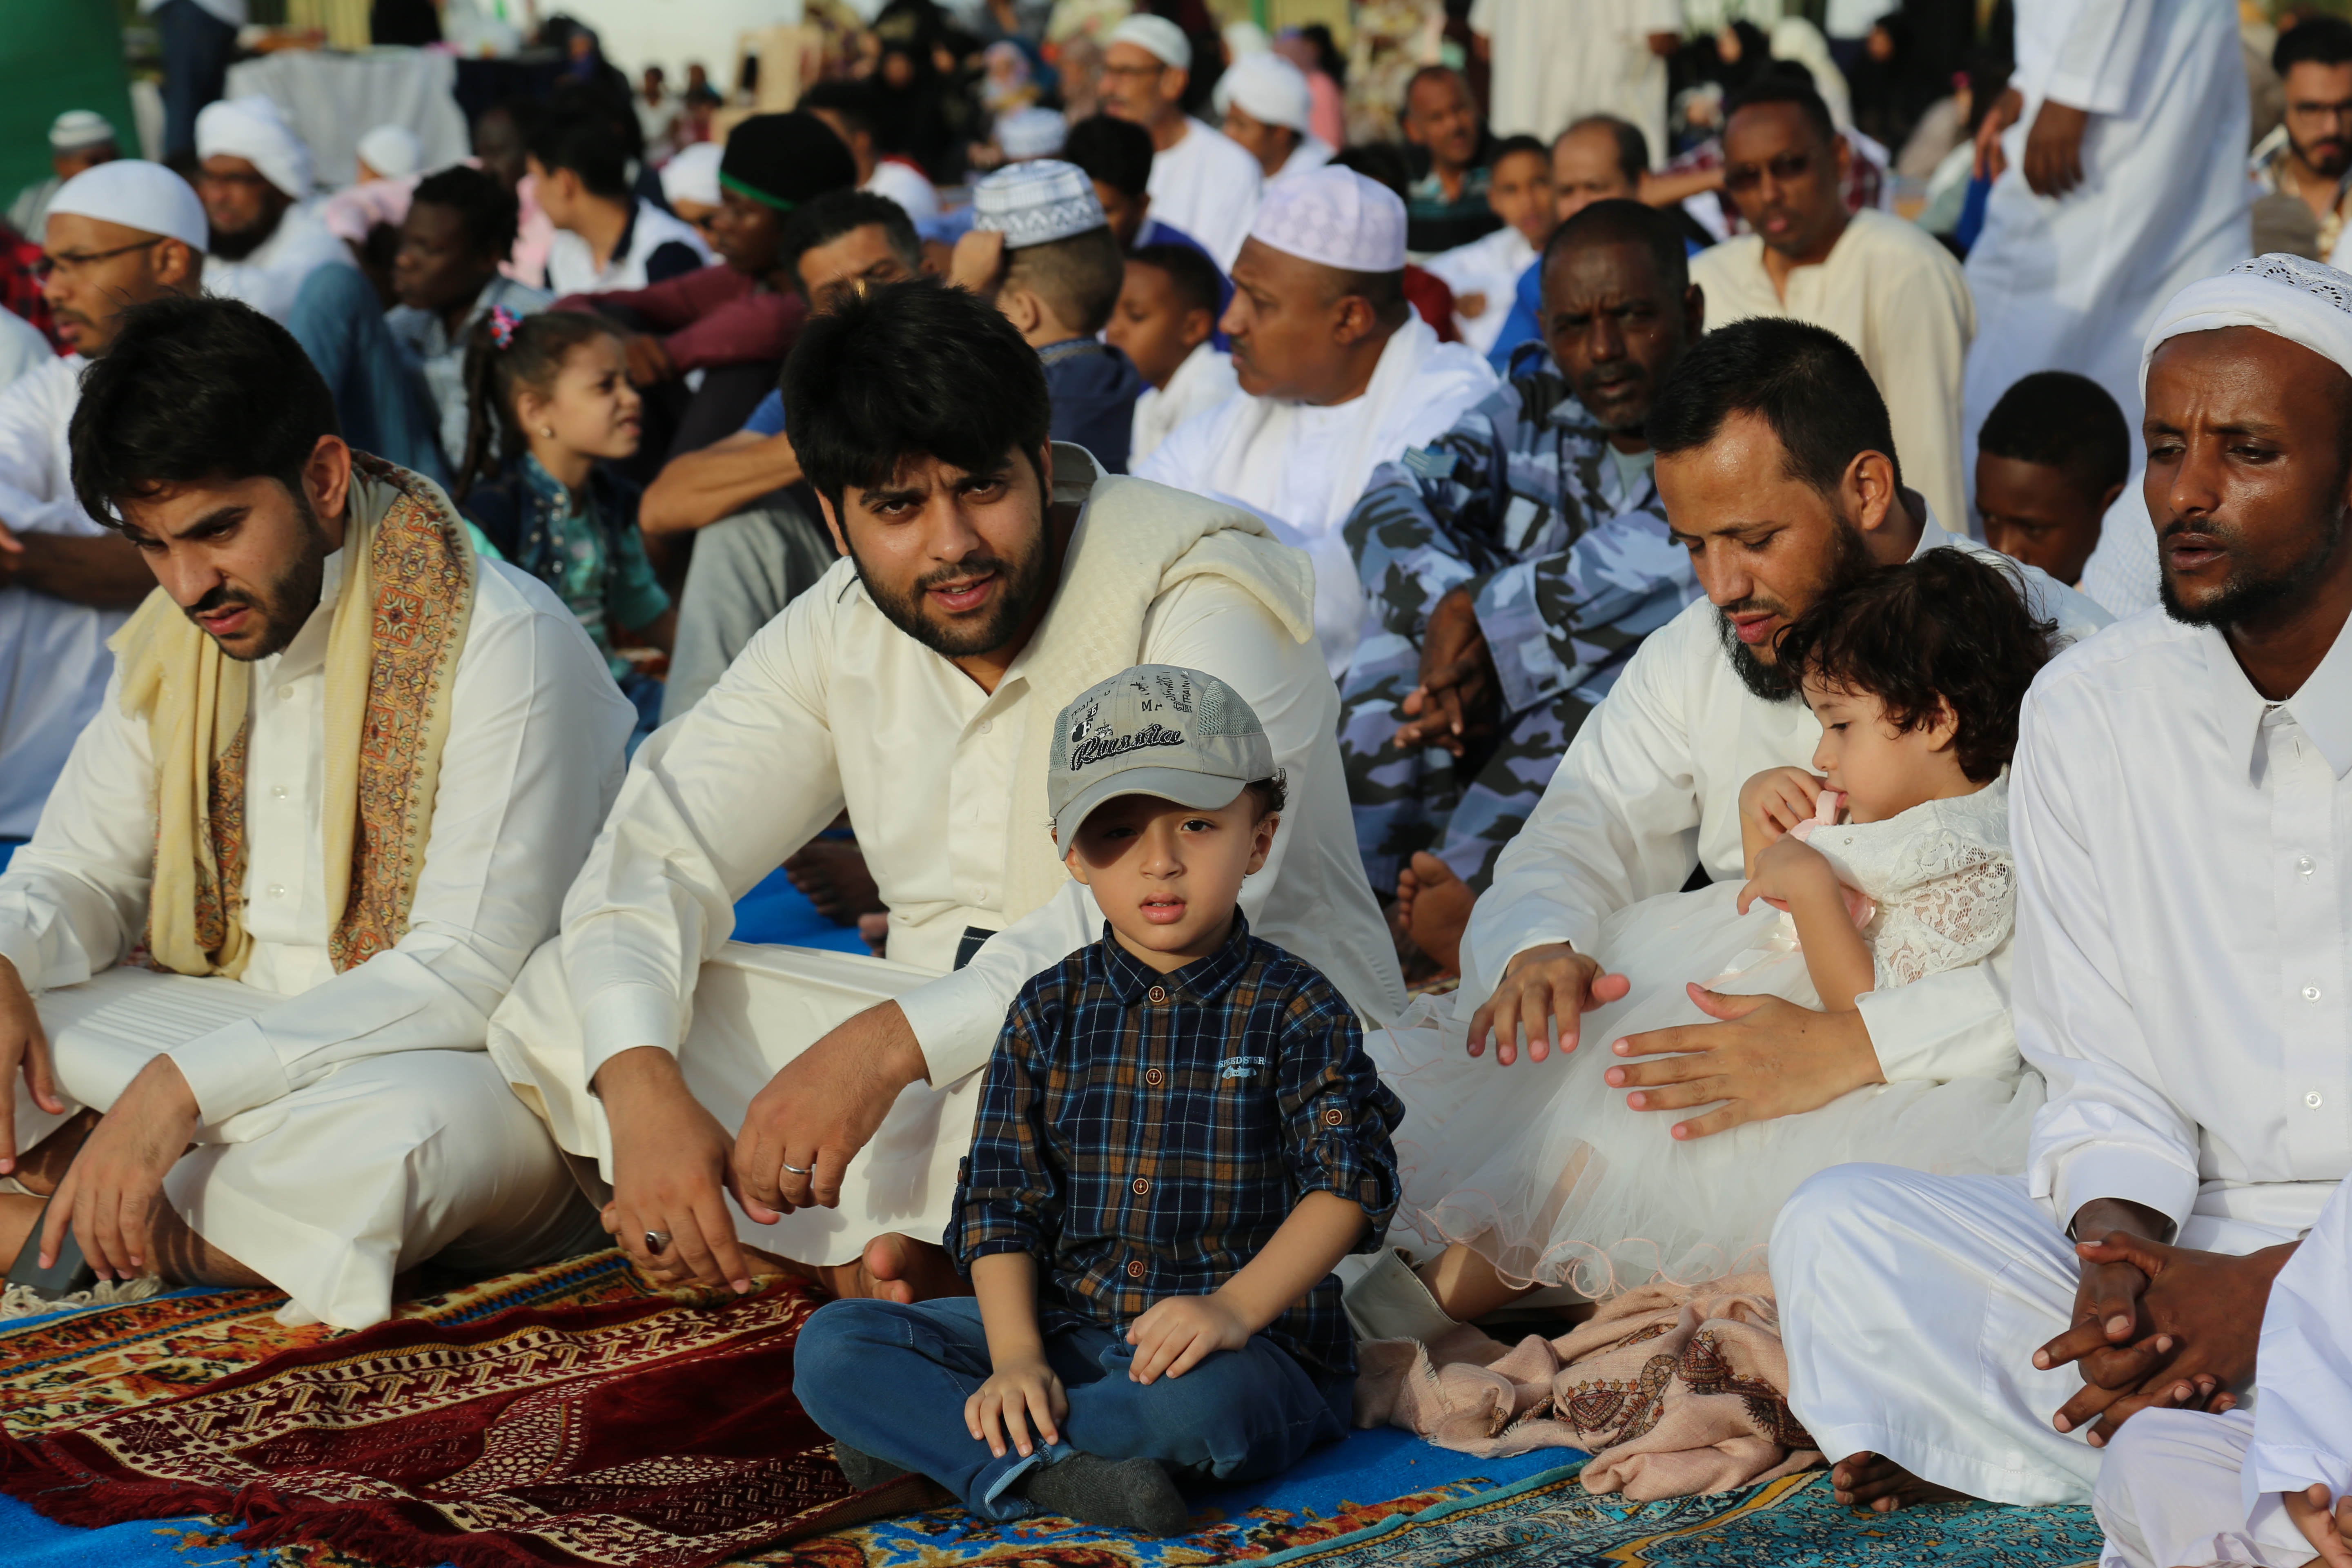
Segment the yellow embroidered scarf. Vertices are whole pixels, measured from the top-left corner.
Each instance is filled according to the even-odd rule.
[[[425,850],[443,746],[448,732],[454,670],[473,608],[477,563],[461,520],[446,495],[430,479],[355,452],[342,546],[343,581],[331,620],[325,673],[324,860],[331,962],[341,973],[394,945],[404,932]],[[113,638],[127,716],[146,718],[157,773],[157,840],[147,940],[154,962],[179,973],[239,975],[249,959],[252,941],[240,921],[245,861],[245,769],[251,668],[232,660],[159,588]]]

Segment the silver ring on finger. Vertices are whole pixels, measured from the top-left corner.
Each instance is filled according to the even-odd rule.
[[[657,1256],[667,1250],[672,1239],[669,1233],[654,1230],[648,1230],[644,1233],[644,1238],[648,1253]]]
[[[785,1172],[804,1177],[813,1175],[813,1168],[806,1169],[795,1166],[788,1163],[780,1162],[781,1167]]]

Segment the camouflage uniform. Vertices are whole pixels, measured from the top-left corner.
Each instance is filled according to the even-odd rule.
[[[1654,485],[1645,470],[1632,483],[1550,359],[1531,352],[1516,363],[1533,370],[1507,382],[1437,441],[1380,468],[1344,528],[1370,605],[1364,636],[1341,682],[1340,744],[1360,851],[1373,888],[1385,899],[1412,852],[1429,848],[1479,889],[1488,885],[1496,858],[1535,805],[1583,718],[1608,691],[1642,638],[1676,615],[1698,592],[1685,552],[1671,542]],[[1467,585],[1500,676],[1503,715],[1494,738],[1457,761],[1439,747],[1402,752],[1393,743],[1404,697],[1419,683],[1420,647],[1431,610],[1448,589]]]

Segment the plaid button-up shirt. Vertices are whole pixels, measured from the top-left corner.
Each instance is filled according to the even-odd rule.
[[[1031,979],[1015,999],[990,1066],[946,1243],[963,1272],[989,1254],[1025,1251],[1038,1260],[1041,1321],[1047,1331],[1076,1321],[1119,1326],[1166,1296],[1213,1293],[1258,1254],[1307,1193],[1330,1191],[1361,1205],[1369,1222],[1358,1251],[1378,1247],[1400,1197],[1391,1132],[1403,1111],[1363,1051],[1357,1017],[1328,982],[1301,960],[1250,934],[1237,912],[1233,935],[1218,952],[1164,976],[1142,965],[1108,934]],[[1265,1331],[1313,1372],[1352,1374],[1354,1344],[1336,1278],[1328,1276]]]

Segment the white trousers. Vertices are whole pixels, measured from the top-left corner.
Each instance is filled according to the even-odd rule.
[[[937,977],[933,971],[903,963],[809,949],[729,942],[699,973],[687,1037],[677,1048],[680,1071],[695,1098],[732,1134],[739,1131],[751,1100],[784,1065],[847,1018]],[[849,1165],[838,1207],[799,1210],[773,1225],[757,1225],[730,1201],[738,1236],[745,1244],[801,1263],[831,1266],[855,1261],[871,1237],[895,1231],[934,1245],[941,1240],[951,1215],[958,1166],[969,1147],[983,1072],[976,1070],[947,1086],[907,1085],[872,1140]],[[583,1069],[583,1042],[557,941],[537,951],[490,1023],[488,1047],[518,1097],[543,1116],[564,1151],[593,1161],[608,1184],[613,1175],[610,1130],[602,1100],[589,1092]]]
[[[2083,1386],[2074,1365],[2037,1371],[2031,1354],[2070,1325],[2080,1263],[2049,1207],[2031,1197],[2023,1177],[1937,1175],[1880,1165],[1849,1164],[1824,1170],[1795,1191],[1775,1226],[1769,1250],[1790,1365],[1791,1408],[1832,1462],[1864,1450],[1887,1458],[1919,1478],[1981,1499],[2012,1504],[2088,1503],[2100,1473],[2102,1451],[2052,1426],[2052,1415]],[[2298,1231],[2197,1213],[2182,1226],[2179,1246],[2237,1255],[2294,1238]]]
[[[2239,1409],[2219,1415],[2180,1410],[2147,1409],[2130,1418],[2109,1446],[2093,1501],[2105,1537],[2100,1568],[2299,1568],[2315,1559],[2312,1548],[2278,1506],[2268,1506],[2250,1523],[2242,1493],[2240,1469],[2255,1432],[2252,1412]]]
[[[388,1317],[395,1275],[430,1259],[484,1275],[522,1268],[604,1244],[594,1216],[542,1125],[515,1100],[482,1051],[405,1051],[351,1063],[279,1100],[198,1129],[192,1147],[165,1177],[165,1201],[210,1246],[270,1281],[292,1299],[281,1318],[356,1330]],[[261,1013],[282,998],[238,983],[115,967],[82,984],[47,992],[37,1003],[68,1107],[63,1116],[42,1111],[16,1084],[15,1126],[19,1149],[28,1148],[86,1106],[104,1112],[152,1057],[215,1028]]]

